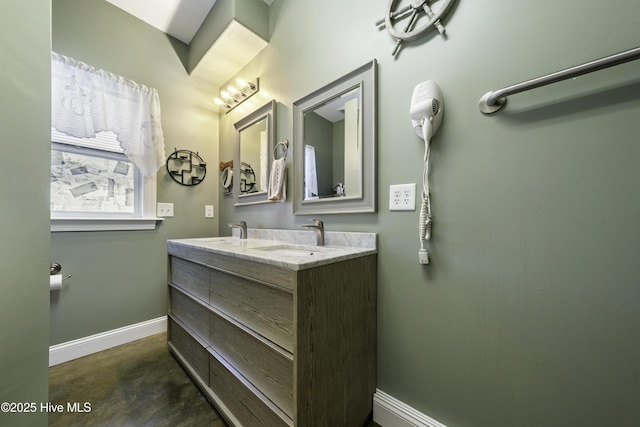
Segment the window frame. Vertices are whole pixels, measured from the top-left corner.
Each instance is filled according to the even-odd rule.
[[[144,177],[136,166],[132,163],[136,171],[134,184],[137,195],[135,203],[136,207],[133,213],[97,212],[69,211],[51,211],[50,221],[50,232],[79,231],[114,231],[137,230],[150,230],[155,229],[157,222],[163,219],[156,217],[156,194],[157,188],[156,175],[149,177]],[[73,137],[65,137],[63,142],[52,135],[51,148],[52,152],[56,150],[111,159],[115,159],[124,155],[120,149],[119,154],[113,150],[108,150],[92,147],[91,140],[83,139],[81,144],[77,145],[73,143]]]

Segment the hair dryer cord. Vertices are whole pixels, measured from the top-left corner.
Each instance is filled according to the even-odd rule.
[[[425,152],[424,159],[423,182],[423,187],[421,195],[421,203],[419,219],[419,233],[421,249],[424,249],[424,240],[430,240],[432,228],[432,219],[430,201],[429,178],[428,180],[429,170],[430,148],[429,140],[425,138]]]

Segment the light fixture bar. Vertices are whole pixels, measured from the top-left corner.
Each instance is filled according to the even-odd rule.
[[[238,78],[236,81],[236,85],[230,85],[224,90],[220,90],[220,97],[214,99],[214,102],[220,106],[226,109],[225,114],[230,112],[236,107],[241,104],[259,91],[259,78],[256,77],[253,81],[248,81]]]

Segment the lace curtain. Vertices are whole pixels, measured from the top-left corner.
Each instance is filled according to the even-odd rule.
[[[153,176],[165,162],[164,141],[161,120],[159,97],[156,89],[150,88],[59,54],[52,52],[52,127],[61,132],[75,137],[94,138],[98,132],[113,131],[124,153],[140,170],[144,176]]]

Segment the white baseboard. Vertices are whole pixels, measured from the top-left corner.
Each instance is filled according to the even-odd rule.
[[[433,419],[378,389],[377,389],[374,395],[373,402],[373,420],[378,424],[384,427],[446,427],[445,425]]]
[[[163,316],[158,318],[131,325],[75,340],[55,345],[49,347],[49,367],[98,352],[156,334],[167,331],[167,317]]]

